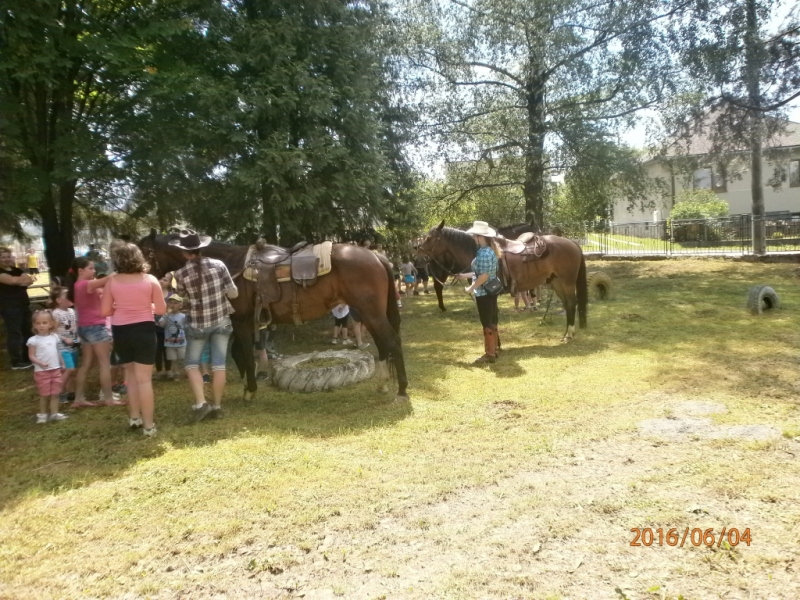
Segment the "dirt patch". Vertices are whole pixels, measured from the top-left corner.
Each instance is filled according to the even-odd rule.
[[[669,438],[679,438],[694,437],[708,439],[724,439],[731,438],[754,441],[763,441],[776,440],[781,437],[781,432],[775,427],[757,424],[728,426],[714,424],[713,419],[701,415],[721,414],[727,412],[727,408],[721,404],[709,401],[686,400],[675,403],[667,404],[668,417],[646,420],[640,423],[639,430],[642,435],[654,437]]]
[[[727,496],[710,489],[685,485],[680,474],[708,460],[729,461],[733,468],[750,450],[698,440],[653,443],[636,433],[533,459],[530,469],[501,478],[489,486],[464,489],[430,505],[410,504],[397,514],[378,515],[369,527],[351,527],[346,515],[309,527],[307,542],[280,548],[257,542],[216,565],[204,565],[204,570],[216,583],[195,586],[192,597],[212,597],[223,591],[234,595],[315,600],[338,598],[541,598],[550,597],[606,599],[678,598],[800,598],[800,551],[788,529],[799,524],[800,444],[785,439],[765,458],[784,478],[780,487],[787,492],[767,499]],[[752,545],[709,547],[631,546],[632,528],[714,528],[717,532],[723,527],[751,528]],[[698,404],[693,410],[711,409]]]

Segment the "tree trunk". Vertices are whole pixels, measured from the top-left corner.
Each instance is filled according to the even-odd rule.
[[[525,201],[525,221],[540,228],[544,228],[545,164],[545,156],[544,152],[545,136],[544,83],[538,76],[532,76],[526,87],[527,96],[528,146],[525,156],[525,179],[523,190]]]
[[[54,192],[51,188],[43,192],[39,210],[42,220],[42,227],[46,258],[51,276],[65,276],[74,258],[72,215],[77,181],[69,181],[58,187],[59,207],[57,211],[54,199]]]
[[[764,197],[762,174],[762,143],[763,137],[762,118],[758,110],[750,110],[751,189],[752,199],[753,252],[757,255],[762,255],[766,253],[766,231]],[[747,0],[746,9],[747,32],[745,36],[745,46],[747,85],[750,105],[757,108],[761,105],[760,79],[762,57],[758,27],[757,0]]]

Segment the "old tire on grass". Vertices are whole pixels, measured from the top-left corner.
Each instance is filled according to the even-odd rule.
[[[747,306],[751,313],[755,315],[762,314],[764,311],[778,309],[780,306],[780,301],[778,296],[774,290],[770,287],[765,285],[750,287],[747,300]]]
[[[589,298],[595,300],[608,300],[611,298],[612,282],[610,277],[603,272],[599,271],[587,273],[587,283]]]
[[[292,392],[315,392],[335,389],[369,379],[374,373],[375,366],[373,356],[369,353],[356,350],[329,350],[288,357],[275,362],[273,369],[272,384],[281,389]],[[312,367],[302,364],[311,361],[323,361],[332,359],[340,363],[329,366]]]

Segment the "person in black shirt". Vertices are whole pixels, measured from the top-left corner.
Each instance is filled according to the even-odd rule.
[[[25,369],[33,366],[27,359],[26,341],[31,332],[31,318],[30,303],[27,292],[27,287],[33,283],[32,277],[14,265],[14,259],[9,248],[0,247],[0,315],[5,323],[7,347],[10,363],[12,369]]]

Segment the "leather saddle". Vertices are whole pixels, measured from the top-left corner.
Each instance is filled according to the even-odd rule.
[[[296,286],[309,287],[314,285],[321,273],[319,256],[315,251],[316,247],[306,242],[299,242],[290,248],[268,245],[261,240],[249,250],[246,260],[244,277],[256,283],[255,329],[260,329],[272,323],[270,304],[281,301],[283,289],[281,283],[292,281],[296,285],[291,287],[294,295],[292,305],[294,323],[298,325],[303,323],[297,298]]]
[[[498,237],[497,241],[505,253],[521,256],[523,261],[539,259],[543,257],[547,251],[547,243],[543,236],[530,232],[526,232],[520,236],[517,240],[508,240]]]

